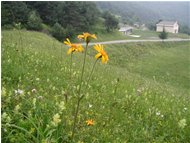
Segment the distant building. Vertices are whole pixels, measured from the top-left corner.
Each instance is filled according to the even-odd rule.
[[[175,21],[162,21],[156,24],[156,31],[159,32],[163,32],[164,28],[166,32],[173,33],[178,33],[179,27],[178,23],[176,22],[178,21],[173,22]]]
[[[128,35],[132,33],[132,29],[134,28],[131,27],[122,27],[118,30],[121,32],[125,35]]]

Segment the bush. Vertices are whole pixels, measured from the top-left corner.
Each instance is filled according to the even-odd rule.
[[[163,33],[162,31],[159,35],[159,38],[163,40],[166,39],[167,39],[168,35],[168,34],[165,30],[164,28]]]
[[[42,21],[40,17],[35,11],[31,11],[29,15],[28,21],[27,24],[28,26],[26,27],[30,30],[38,30],[36,31],[42,30]]]
[[[62,41],[64,40],[65,35],[64,34],[65,32],[63,28],[59,23],[55,23],[53,27],[52,26],[52,31],[51,32],[52,36],[56,38],[57,40]]]

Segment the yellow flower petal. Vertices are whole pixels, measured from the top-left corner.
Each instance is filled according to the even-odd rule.
[[[99,53],[95,55],[96,60],[97,59],[101,57],[102,56],[101,53]]]
[[[79,52],[85,51],[84,50],[82,46],[83,45],[79,45],[78,48]]]
[[[97,39],[96,35],[94,34],[90,36],[93,37],[91,38]]]
[[[65,42],[64,40],[64,44],[71,46],[71,43],[69,39],[67,38]]]
[[[69,54],[74,50],[71,48],[69,48],[67,52],[67,54]]]
[[[102,56],[102,63],[105,63],[106,61],[106,60],[104,56]]]
[[[79,40],[80,39],[83,39],[84,37],[84,35],[78,35]]]
[[[99,52],[101,52],[101,45],[100,44],[96,44],[94,47],[95,50]]]

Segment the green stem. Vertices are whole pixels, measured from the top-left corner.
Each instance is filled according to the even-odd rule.
[[[91,72],[87,81],[87,86],[89,82],[94,70],[96,64],[98,60],[97,58],[92,68]]]
[[[73,139],[75,132],[76,125],[78,113],[79,112],[79,108],[81,99],[82,98],[78,97],[76,109],[76,111],[74,115],[74,122],[72,132],[71,138],[73,141]]]
[[[72,80],[72,54],[71,52],[71,57],[70,70],[70,77]]]
[[[85,89],[86,89],[90,80],[92,75],[95,68],[96,62],[97,64],[98,59],[97,59],[94,64],[91,71],[87,81]],[[79,98],[82,99],[83,98],[85,94],[84,94]]]
[[[86,43],[85,53],[83,63],[82,72],[80,81],[79,92],[78,91],[79,95],[80,96],[81,89],[82,85],[83,78],[85,65],[87,52],[88,43]]]
[[[79,111],[80,103],[80,102],[82,98],[80,96],[81,90],[83,79],[85,65],[87,52],[88,42],[86,42],[85,53],[83,63],[81,76],[79,88],[77,102],[76,108],[74,116],[74,121],[72,131],[71,140],[73,140],[75,132],[76,124]]]

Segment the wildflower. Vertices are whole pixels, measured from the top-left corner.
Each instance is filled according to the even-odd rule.
[[[186,123],[186,119],[182,119],[178,122],[178,126],[183,129],[187,124]]]
[[[29,132],[31,134],[35,132],[35,128],[31,128]]]
[[[36,78],[36,81],[39,81],[40,79],[41,78]]]
[[[21,95],[25,92],[23,90],[19,89],[17,90],[15,90],[15,94],[20,94]]]
[[[160,114],[160,112],[156,112],[156,115],[159,116]]]
[[[107,54],[104,50],[103,47],[104,49],[103,45],[97,44],[94,46],[94,49],[98,51],[98,54],[95,55],[96,60],[97,59],[102,58],[102,63],[107,63],[108,59],[108,55]]]
[[[34,109],[36,105],[36,98],[33,98],[33,102],[32,100],[33,103]]]
[[[66,109],[65,104],[65,102],[63,101],[61,102],[60,102],[59,106],[58,104],[60,111],[61,112]]]
[[[20,104],[16,105],[14,110],[15,110],[17,113],[20,108],[20,105],[18,105]]]
[[[89,127],[90,126],[94,125],[94,121],[91,119],[89,120],[87,120],[86,123]]]
[[[92,104],[89,104],[89,108],[93,107],[92,106]]]
[[[84,51],[84,50],[81,44],[72,44],[68,38],[67,38],[65,42],[64,40],[64,44],[65,44],[71,47],[69,49],[67,52],[67,54],[69,54],[75,52],[80,52]]]
[[[53,116],[53,120],[52,123],[51,121],[52,125],[56,126],[61,122],[60,115],[58,113]]]
[[[2,121],[4,121],[8,123],[10,123],[11,119],[9,115],[5,112],[2,114]]]
[[[87,32],[85,33],[81,34],[83,35],[78,35],[79,40],[80,39],[83,39],[87,42],[85,43],[89,43],[91,39],[97,39],[96,35],[95,34],[91,34]]]
[[[30,90],[33,92],[31,93],[36,93],[37,90],[35,89]]]
[[[2,96],[6,96],[6,88],[2,87],[2,88],[1,92]]]
[[[43,96],[38,96],[38,99],[43,99]]]

